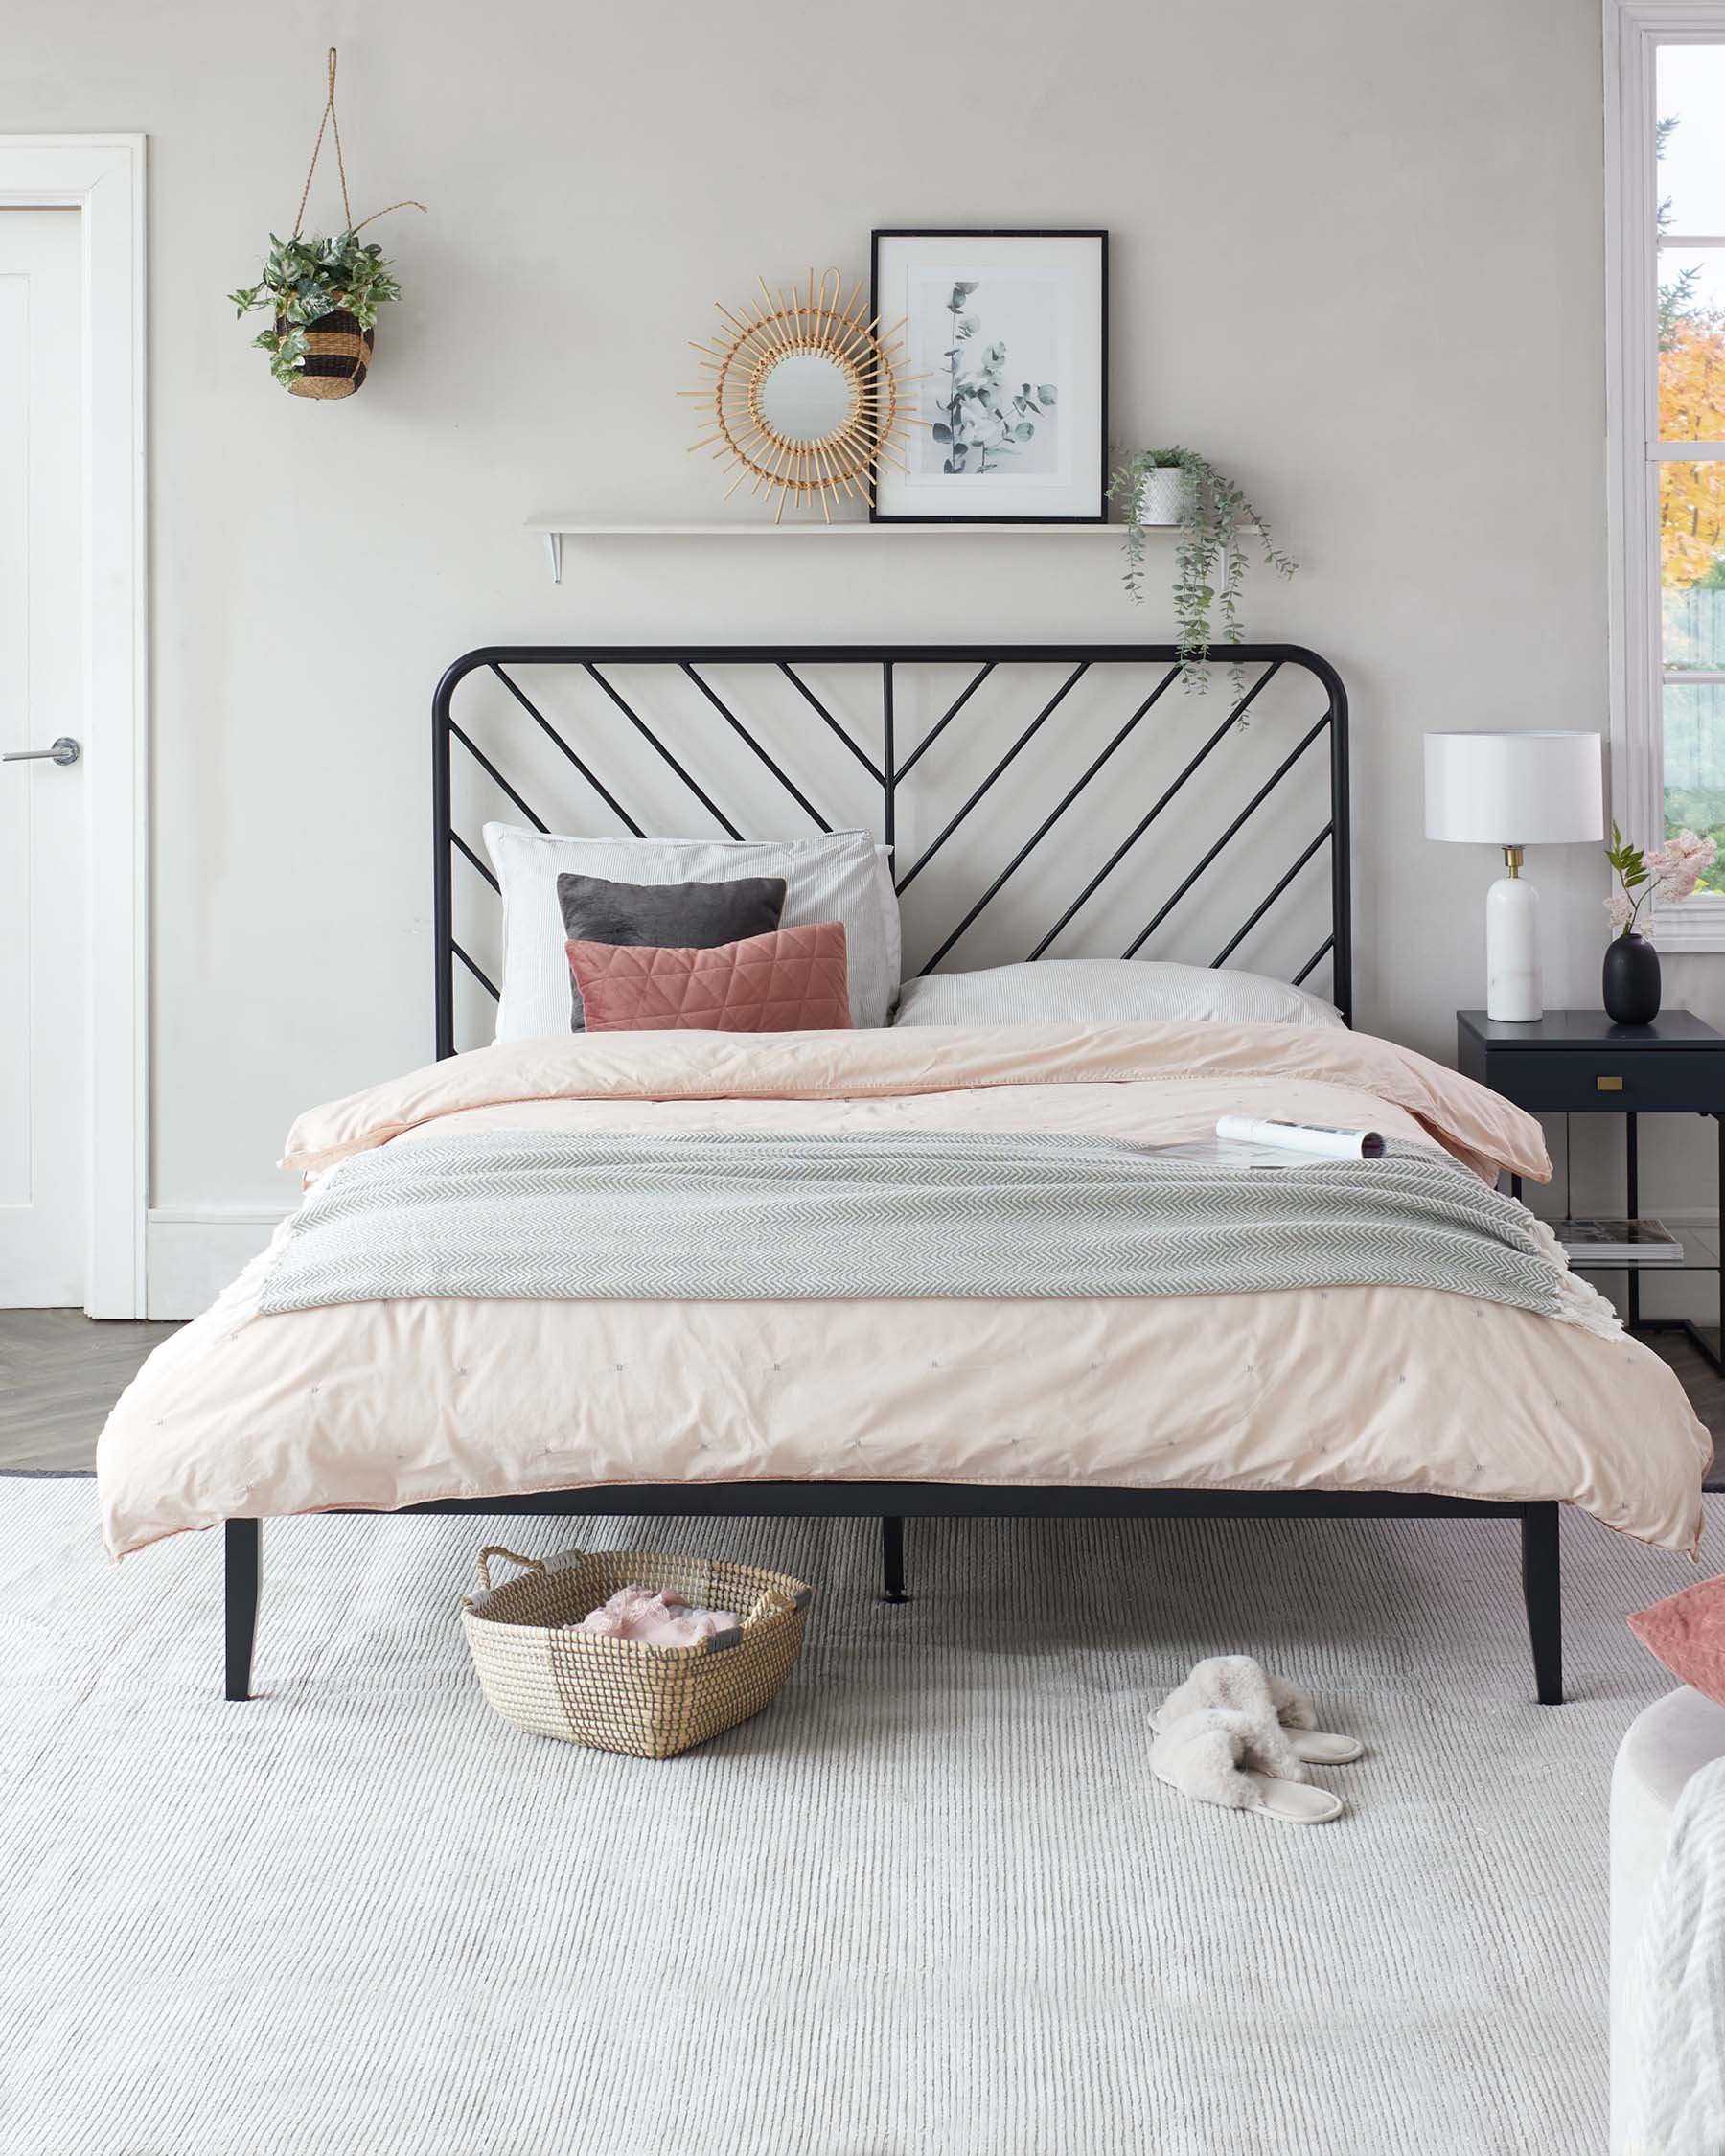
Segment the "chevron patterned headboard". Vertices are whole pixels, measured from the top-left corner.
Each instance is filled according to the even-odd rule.
[[[786,837],[787,828],[868,828],[894,850],[911,970],[1047,955],[1176,956],[1246,965],[1302,983],[1326,963],[1330,999],[1351,1016],[1346,694],[1333,666],[1295,645],[1238,646],[1244,689],[1226,698],[1184,694],[1177,650],[1163,644],[1011,646],[495,647],[468,652],[444,674],[432,705],[436,1054],[483,1030],[482,998],[494,998],[499,906],[478,829],[487,816],[518,814],[536,829]]]

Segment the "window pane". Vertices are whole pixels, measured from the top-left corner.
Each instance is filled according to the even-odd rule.
[[[1725,312],[1725,247],[1699,247],[1662,243],[1657,262],[1662,299],[1662,320],[1668,318],[1673,310],[1668,294],[1675,294],[1682,303],[1681,313],[1685,317],[1696,312],[1710,318]]]
[[[1662,656],[1666,673],[1725,671],[1725,461],[1661,462],[1659,502]],[[1668,45],[1658,50],[1656,79],[1658,229],[1663,236],[1725,236],[1725,45]],[[1659,433],[1664,442],[1725,443],[1725,251],[1662,244],[1658,257]],[[1714,837],[1725,852],[1725,682],[1667,680],[1663,690],[1665,836],[1687,828]],[[1702,887],[1725,893],[1724,862],[1705,877]]]
[[[1663,441],[1725,442],[1725,252],[1662,250],[1659,257],[1659,430]]]
[[[1722,860],[1702,877],[1701,889],[1725,892],[1725,683],[1667,683],[1664,692],[1665,784],[1666,837],[1686,829],[1715,838]]]
[[[1659,465],[1660,561],[1664,664],[1668,668],[1725,667],[1725,620],[1714,610],[1725,592],[1725,460],[1665,461]]]
[[[1725,46],[1669,44],[1658,48],[1656,74],[1659,170],[1657,180],[1661,228],[1678,234],[1725,235]]]
[[[1657,222],[1662,235],[1725,235],[1725,45],[1662,45],[1657,56]],[[1725,252],[1662,245],[1658,252],[1659,434],[1663,441],[1725,442]]]

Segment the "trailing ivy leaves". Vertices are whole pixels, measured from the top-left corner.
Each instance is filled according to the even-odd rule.
[[[1175,556],[1174,608],[1180,665],[1186,690],[1208,688],[1212,608],[1220,596],[1221,642],[1233,646],[1245,641],[1240,598],[1247,567],[1242,539],[1255,529],[1265,563],[1286,578],[1295,573],[1299,563],[1273,543],[1268,525],[1240,488],[1197,452],[1179,447],[1133,452],[1116,469],[1107,490],[1122,519],[1126,563],[1122,582],[1134,603],[1142,604],[1146,537],[1138,516],[1143,483],[1153,470],[1177,469],[1184,475]],[[1235,696],[1245,691],[1244,668],[1235,660],[1229,673]]]
[[[276,326],[260,332],[253,344],[269,355],[271,374],[289,389],[303,367],[309,348],[306,328],[333,312],[350,312],[364,330],[374,328],[380,307],[401,298],[401,287],[379,244],[360,242],[353,230],[333,236],[280,238],[272,234],[260,283],[229,293],[239,316],[264,308],[275,317]]]
[[[271,372],[279,381],[290,386],[295,374],[302,368],[309,350],[309,340],[304,330],[296,327],[291,329],[285,334],[272,328],[261,332],[254,340],[254,346],[271,354]]]

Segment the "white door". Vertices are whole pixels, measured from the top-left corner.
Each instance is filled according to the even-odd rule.
[[[86,1252],[84,885],[84,763],[39,759],[0,762],[0,1307],[81,1305],[85,1298]],[[0,752],[14,760],[83,732],[80,386],[82,360],[80,212],[0,207]]]

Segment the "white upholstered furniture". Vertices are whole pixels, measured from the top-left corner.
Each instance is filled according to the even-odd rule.
[[[1614,2156],[1626,2156],[1647,2062],[1640,2054],[1628,1986],[1650,1893],[1667,1849],[1674,1807],[1692,1774],[1725,1753],[1725,1709],[1689,1687],[1679,1687],[1648,1707],[1632,1724],[1619,1751],[1613,1772],[1611,1804],[1611,2148]]]

